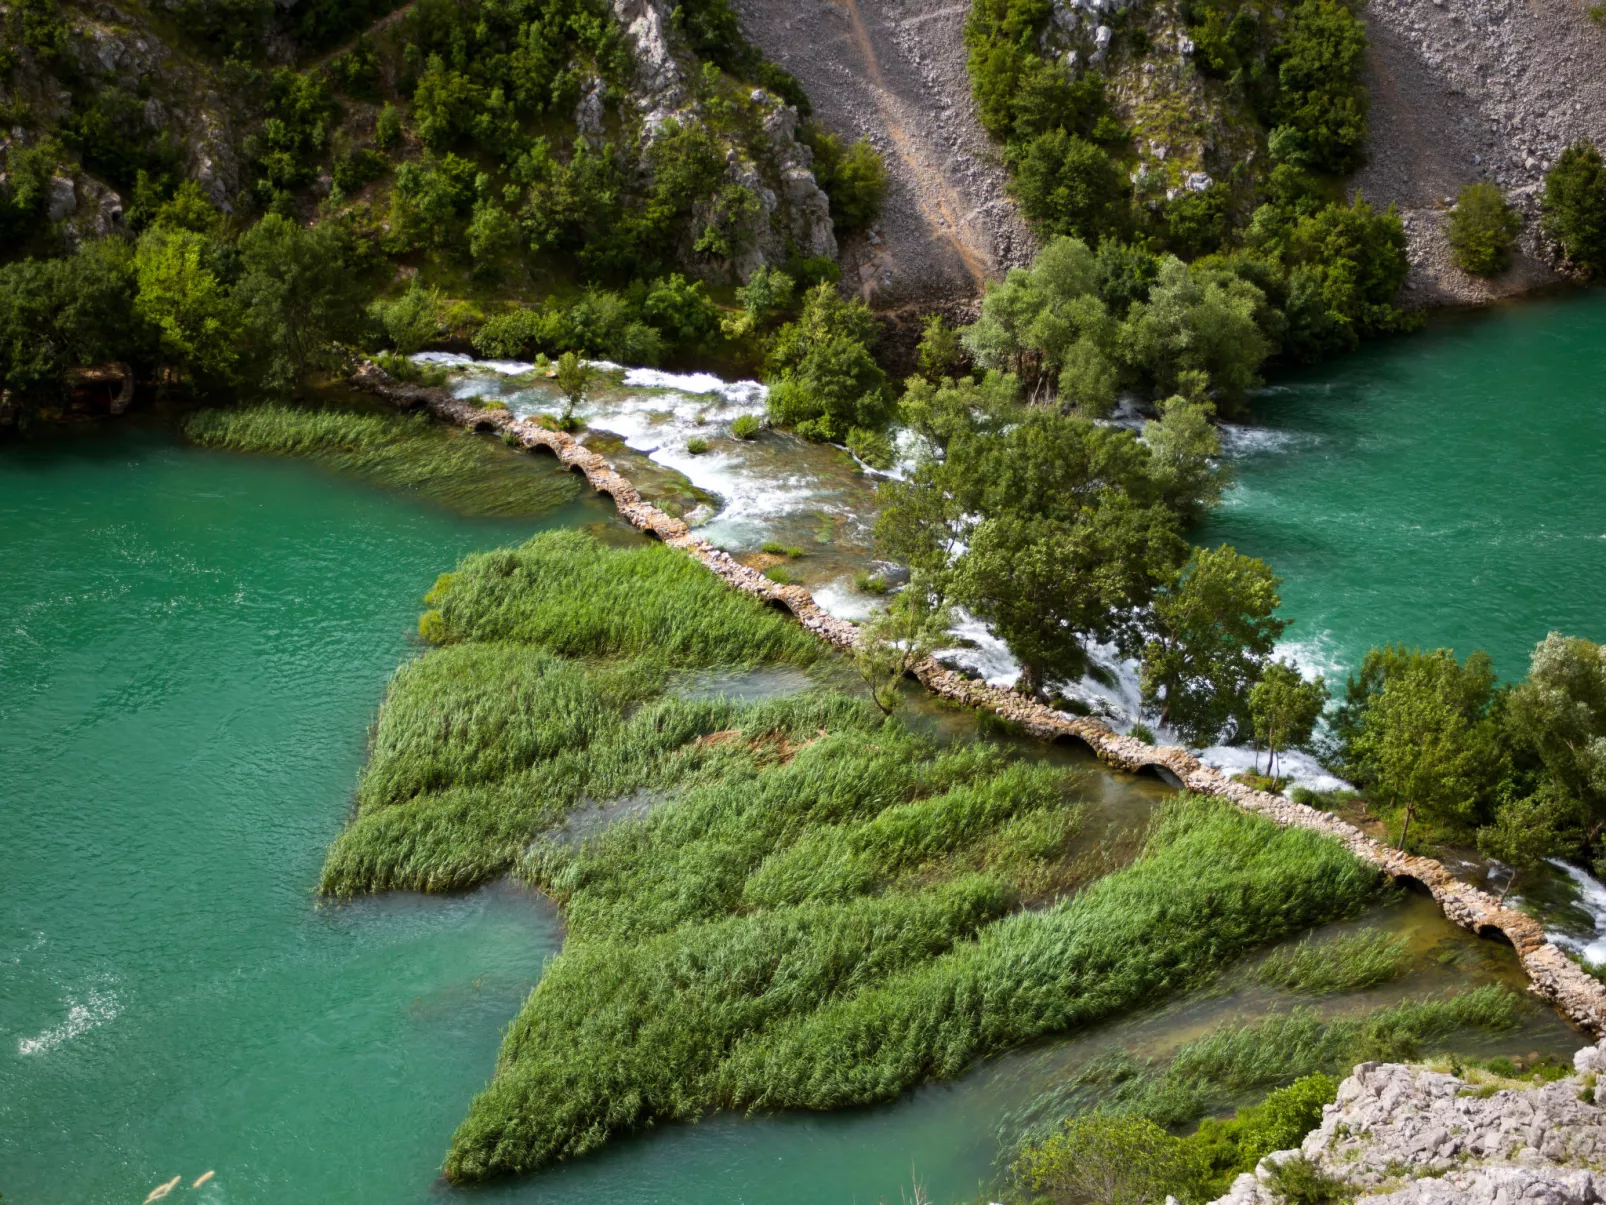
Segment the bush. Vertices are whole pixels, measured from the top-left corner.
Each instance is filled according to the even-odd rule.
[[[1366,45],[1364,24],[1339,0],[1305,0],[1292,11],[1284,37],[1267,58],[1277,75],[1277,96],[1272,115],[1275,123],[1268,140],[1272,156],[1281,162],[1336,175],[1347,175],[1361,163],[1366,133],[1366,93],[1359,81]]]
[[[879,217],[887,188],[887,174],[880,155],[864,136],[845,148],[838,136],[811,126],[805,128],[804,137],[814,154],[813,168],[817,181],[829,198],[833,224],[840,235],[866,229]]]
[[[709,441],[705,438],[698,436],[687,439],[686,449],[689,454],[696,455],[700,455],[705,453],[710,449]]]
[[[1511,249],[1522,226],[1521,216],[1505,200],[1497,186],[1484,182],[1462,187],[1450,217],[1448,237],[1455,263],[1464,271],[1477,276],[1494,276],[1509,267]]]
[[[799,319],[776,332],[767,361],[772,382],[768,402],[769,416],[778,425],[793,426],[808,439],[844,440],[855,426],[878,432],[893,416],[894,404],[883,372],[870,353],[877,331],[874,318],[861,300],[845,301],[832,285],[823,283],[808,291]]]
[[[1544,199],[1544,230],[1547,236],[1559,243],[1567,258],[1585,272],[1593,274],[1606,271],[1606,166],[1599,151],[1589,142],[1582,141],[1567,147],[1546,176]]]
[[[1128,184],[1119,169],[1101,147],[1058,128],[1045,133],[1025,145],[1015,156],[1016,176],[1013,186],[1025,216],[1049,234],[1075,236],[1091,241],[1120,230],[1127,222]]]
[[[391,301],[379,300],[371,304],[370,312],[383,328],[394,350],[401,355],[412,355],[437,339],[440,333],[443,307],[439,288],[422,286],[415,277],[405,293]]]
[[[762,421],[758,416],[749,414],[739,416],[732,422],[731,433],[734,438],[741,440],[752,440],[757,436],[762,426]]]

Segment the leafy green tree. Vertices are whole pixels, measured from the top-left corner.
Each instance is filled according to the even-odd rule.
[[[1028,269],[1012,269],[1002,282],[987,286],[978,320],[961,333],[961,342],[983,369],[1015,374],[1026,384],[1034,400],[1042,400],[1062,376],[1072,348],[1084,341],[1107,362],[1114,353],[1115,325],[1095,291],[1096,260],[1083,241],[1062,236],[1045,245]],[[1098,361],[1090,361],[1086,349],[1078,351],[1078,365],[1068,385],[1084,389],[1096,407],[1106,385],[1100,378]]]
[[[222,382],[231,378],[237,362],[244,315],[215,270],[219,249],[212,240],[190,231],[151,229],[140,238],[135,258],[137,289],[135,313],[159,332],[159,350],[163,360],[201,382]]]
[[[1257,322],[1257,311],[1265,301],[1263,292],[1241,276],[1165,258],[1147,302],[1134,304],[1121,332],[1121,343],[1131,363],[1152,377],[1163,393],[1175,392],[1184,371],[1204,372],[1229,406],[1237,403],[1260,381],[1259,369],[1271,349]]]
[[[20,246],[39,233],[45,224],[49,183],[61,156],[61,148],[53,141],[47,139],[32,147],[14,143],[4,150],[4,172],[0,174],[0,251]]]
[[[1307,747],[1329,696],[1324,679],[1306,681],[1292,665],[1278,661],[1266,665],[1260,679],[1248,692],[1248,706],[1257,747],[1263,743],[1268,753],[1268,772],[1274,779],[1276,790],[1281,786],[1278,775],[1280,755],[1288,750]]]
[[[1505,200],[1498,187],[1488,182],[1480,182],[1462,187],[1450,216],[1448,239],[1456,265],[1471,274],[1481,276],[1497,275],[1509,266],[1511,250],[1522,226],[1521,216]]]
[[[1304,0],[1291,12],[1284,37],[1268,57],[1277,74],[1277,96],[1272,115],[1275,123],[1268,140],[1273,157],[1287,164],[1345,176],[1361,164],[1366,133],[1366,92],[1359,81],[1366,45],[1365,26],[1341,0]]]
[[[382,326],[394,350],[403,355],[412,355],[440,336],[443,306],[440,290],[435,287],[424,287],[415,276],[406,292],[391,301],[379,300],[371,304],[370,313]]]
[[[482,271],[493,266],[500,260],[518,251],[523,243],[522,231],[518,223],[504,208],[492,201],[482,200],[475,204],[467,228],[468,249],[470,255]]]
[[[1116,636],[1126,613],[1146,603],[1175,562],[1179,544],[1173,516],[1161,506],[1139,506],[1123,495],[1115,495],[1097,507],[1084,509],[1071,518],[1051,518],[1008,513],[985,520],[972,532],[970,546],[956,568],[956,600],[993,627],[1021,663],[1020,689],[1026,694],[1038,694],[1048,673],[1077,680],[1087,669],[1086,641]]]
[[[1493,822],[1480,828],[1476,834],[1479,851],[1511,868],[1498,898],[1501,905],[1522,874],[1538,869],[1545,861],[1564,850],[1562,831],[1570,819],[1567,813],[1570,801],[1557,797],[1553,792],[1542,790],[1530,796],[1504,800],[1496,807]]]
[[[1176,728],[1190,742],[1201,745],[1213,742],[1230,723],[1241,737],[1251,729],[1249,694],[1260,678],[1288,621],[1277,618],[1279,580],[1266,564],[1224,544],[1216,549],[1195,549],[1177,579],[1156,594],[1153,606],[1154,635],[1143,647],[1140,689],[1146,706],[1157,707],[1160,721]]]
[[[898,686],[918,665],[944,644],[952,623],[951,613],[917,575],[905,589],[894,596],[886,610],[860,626],[854,653],[855,666],[871,691],[872,699],[884,713],[891,714],[898,703]]]
[[[927,315],[922,328],[922,336],[917,348],[917,363],[920,374],[928,382],[934,384],[956,375],[964,360],[965,352],[957,331],[938,313]]]
[[[1210,420],[1215,409],[1208,401],[1192,400],[1179,395],[1159,402],[1159,419],[1144,424],[1144,440],[1151,453],[1151,473],[1159,486],[1163,500],[1188,525],[1199,523],[1219,501],[1229,481],[1228,470],[1220,465],[1221,445],[1219,435]]]
[[[1462,666],[1447,648],[1429,652],[1389,646],[1368,652],[1358,676],[1351,677],[1336,727],[1343,742],[1342,757],[1351,774],[1383,804],[1400,810],[1402,819],[1399,847],[1404,849],[1411,823],[1419,813],[1442,824],[1463,825],[1473,821],[1492,796],[1503,770],[1495,720],[1491,716],[1495,679],[1488,655],[1475,651]]]
[[[893,415],[894,407],[884,374],[870,351],[878,333],[874,318],[861,300],[846,301],[829,283],[821,283],[806,294],[800,317],[776,332],[767,359],[771,383],[768,406],[771,419],[777,424],[791,426],[807,438],[842,441],[854,427],[879,432]]]
[[[1560,244],[1567,258],[1587,273],[1598,273],[1606,269],[1606,166],[1599,151],[1589,141],[1580,141],[1566,148],[1546,175],[1543,205],[1543,227],[1546,235]]]
[[[237,246],[241,271],[232,296],[242,312],[253,350],[263,363],[258,379],[271,390],[290,392],[308,368],[332,365],[333,343],[357,336],[354,318],[360,314],[360,279],[352,268],[348,237],[340,227],[327,223],[308,228],[271,213],[240,237]]]
[[[1129,189],[1125,176],[1102,147],[1059,128],[1044,133],[1022,146],[1015,155],[1016,175],[1012,186],[1025,216],[1049,234],[1075,236],[1091,240],[1119,231],[1128,223]]]
[[[1606,820],[1606,649],[1593,642],[1552,632],[1533,650],[1528,676],[1507,695],[1501,719],[1506,736],[1519,752],[1537,763],[1533,790],[1546,790],[1552,798],[1566,800],[1576,817],[1587,825],[1583,846],[1589,852]]]
[[[886,195],[888,177],[880,155],[868,139],[863,137],[847,145],[837,136],[810,124],[805,127],[804,136],[813,153],[813,170],[817,181],[829,199],[833,225],[840,235],[867,229],[879,217]]]
[[[673,347],[695,348],[712,338],[720,328],[720,311],[708,295],[706,287],[701,281],[690,281],[678,272],[654,280],[647,286],[641,304],[642,317],[662,334]]]
[[[1114,318],[1125,319],[1133,303],[1147,300],[1152,286],[1158,278],[1161,258],[1140,243],[1127,243],[1111,237],[1099,242],[1094,264],[1093,288]]]
[[[565,400],[560,422],[565,430],[571,430],[575,423],[574,412],[588,397],[595,375],[592,366],[573,351],[563,353],[556,365],[556,383]]]

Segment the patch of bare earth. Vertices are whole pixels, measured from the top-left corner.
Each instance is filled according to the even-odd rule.
[[[1006,175],[998,151],[977,121],[966,70],[963,28],[969,5],[938,0],[735,0],[748,37],[771,58],[798,77],[809,94],[817,119],[828,129],[851,140],[867,134],[888,165],[890,185],[882,217],[869,234],[848,239],[841,250],[845,283],[879,308],[974,297],[985,280],[1029,259],[1036,246],[1005,192]]]
[[[1539,236],[1538,223],[1544,173],[1568,144],[1582,137],[1606,146],[1606,30],[1589,21],[1579,0],[1371,0],[1365,11],[1370,43],[1365,81],[1371,98],[1369,161],[1351,182],[1375,205],[1398,204],[1410,238],[1411,273],[1406,286],[1409,302],[1423,305],[1477,304],[1525,292],[1559,281]],[[1508,273],[1489,281],[1470,277],[1452,265],[1446,236],[1448,206],[1462,185],[1481,180],[1496,182],[1527,218],[1520,249]]]

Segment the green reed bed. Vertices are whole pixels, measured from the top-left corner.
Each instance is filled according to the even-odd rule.
[[[1257,969],[1256,976],[1261,982],[1284,989],[1318,994],[1362,990],[1396,979],[1410,971],[1411,959],[1407,937],[1376,930],[1366,930],[1321,942],[1306,941],[1274,951]]]
[[[1472,1029],[1496,1031],[1514,1027],[1522,1001],[1506,988],[1491,985],[1453,995],[1405,1002],[1358,1015],[1323,1021],[1307,1008],[1245,1025],[1229,1025],[1178,1049],[1168,1064],[1156,1068],[1117,1054],[1090,1064],[1068,1088],[1034,1104],[1035,1124],[1014,1115],[1011,1134],[1026,1134],[1013,1163],[1014,1176],[1033,1198],[1080,1200],[1091,1180],[1119,1185],[1118,1198],[1160,1200],[1172,1193],[1186,1205],[1200,1205],[1225,1193],[1237,1175],[1252,1170],[1267,1153],[1294,1148],[1321,1120],[1321,1107],[1334,1099],[1340,1078],[1361,1060],[1417,1060],[1428,1046]],[[1224,1118],[1206,1116],[1269,1088],[1270,1094]],[[1178,1138],[1172,1133],[1196,1122],[1199,1128]],[[1043,1125],[1044,1115],[1064,1119]]]
[[[888,1100],[926,1079],[956,1076],[982,1056],[1156,1001],[1207,980],[1223,962],[1263,942],[1357,908],[1377,887],[1377,873],[1322,837],[1277,827],[1213,800],[1183,799],[1168,809],[1139,861],[1043,911],[1015,911],[1018,883],[991,866],[980,842],[956,825],[944,848],[916,849],[899,837],[897,781],[946,786],[945,758],[916,763],[906,748],[876,749],[880,735],[857,734],[813,746],[786,767],[745,785],[692,793],[575,854],[557,850],[535,858],[534,876],[565,900],[571,944],[548,968],[508,1035],[496,1076],[454,1138],[446,1171],[461,1180],[530,1169],[595,1148],[613,1134],[659,1119],[695,1117],[709,1108],[837,1108]],[[923,858],[964,870],[957,878],[909,876],[906,868]],[[1031,805],[991,833],[1034,829]],[[806,859],[825,869],[819,876],[797,873]],[[952,788],[930,800],[950,807]]]
[[[785,616],[725,588],[698,566],[660,545],[611,550],[587,535],[551,532],[515,549],[473,556],[435,585],[420,629],[441,646],[398,672],[384,703],[351,823],[329,851],[325,891],[463,887],[512,868],[562,904],[568,938],[507,1033],[495,1075],[454,1137],[445,1170],[458,1181],[538,1168],[660,1119],[693,1119],[714,1108],[834,1108],[890,1099],[926,1079],[955,1076],[980,1057],[1183,992],[1252,948],[1355,911],[1378,889],[1378,873],[1318,834],[1279,828],[1217,801],[1185,797],[1165,810],[1135,864],[1095,879],[1098,860],[1075,853],[1086,783],[1078,771],[1018,760],[985,740],[942,748],[857,699],[821,690],[759,702],[677,697],[673,683],[684,670],[807,664],[828,654]],[[651,810],[591,832],[580,809],[645,798]]]
[[[410,490],[462,513],[518,517],[544,514],[577,497],[581,485],[572,474],[560,472],[548,458],[536,459],[492,439],[432,421],[427,414],[367,413],[351,409],[264,403],[233,408],[202,410],[188,417],[184,435],[197,444],[215,449],[302,457],[389,488]]]

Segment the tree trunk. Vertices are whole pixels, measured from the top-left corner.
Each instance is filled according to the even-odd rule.
[[[1030,664],[1022,662],[1020,676],[1017,685],[1017,690],[1021,693],[1034,698],[1038,696],[1041,686],[1041,679],[1038,670]]]
[[[1518,876],[1517,870],[1513,868],[1508,880],[1498,898],[1497,907],[1503,907],[1505,899],[1511,890]]]
[[[1397,847],[1401,852],[1405,852],[1405,843],[1408,832],[1409,825],[1414,813],[1414,804],[1408,804],[1406,808],[1404,821],[1402,825],[1402,831],[1399,843]]]

